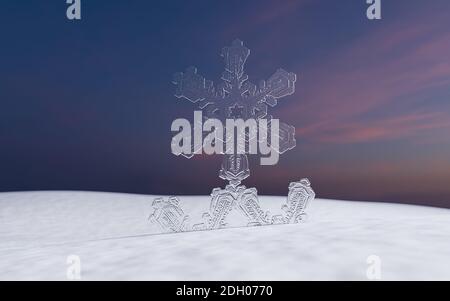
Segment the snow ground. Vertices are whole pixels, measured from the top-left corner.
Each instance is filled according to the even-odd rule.
[[[296,225],[225,229],[221,230],[159,235],[148,235],[153,231],[147,220],[154,196],[111,193],[81,192],[19,192],[15,193],[0,193],[0,280],[65,280],[68,266],[66,260],[69,255],[78,255],[81,261],[81,280],[367,280],[368,256],[375,255],[381,259],[381,280],[450,280],[450,210],[407,205],[325,200],[319,199],[310,204],[308,222]],[[182,207],[194,216],[201,216],[201,212],[208,208],[210,198],[206,196],[181,196]],[[262,207],[275,213],[285,201],[285,197],[274,197],[262,196],[260,200]]]

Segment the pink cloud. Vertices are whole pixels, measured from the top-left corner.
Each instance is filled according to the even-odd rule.
[[[450,115],[444,111],[428,114],[404,111],[396,116],[358,123],[354,120],[368,119],[363,116],[376,110],[390,113],[392,105],[412,105],[410,100],[419,93],[431,94],[435,88],[450,87],[450,34],[446,29],[448,13],[440,15],[424,16],[428,23],[415,22],[407,27],[396,24],[387,25],[355,41],[352,45],[332,54],[330,58],[313,70],[304,70],[298,85],[302,90],[297,108],[287,107],[284,113],[305,123],[305,128],[299,128],[298,133],[323,142],[360,142],[407,137],[424,130],[431,130],[449,126]]]
[[[443,128],[450,128],[450,120],[446,114],[438,113],[418,113],[387,118],[368,122],[353,122],[339,123],[332,129],[311,127],[296,129],[299,136],[313,136],[320,130],[320,134],[316,136],[316,141],[327,143],[354,143],[369,142],[385,140],[390,140],[414,136],[424,131]]]

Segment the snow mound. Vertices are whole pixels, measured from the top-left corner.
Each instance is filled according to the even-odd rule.
[[[90,192],[19,192],[0,194],[0,280],[66,280],[68,255],[77,255],[81,261],[81,280],[367,280],[368,256],[375,255],[380,258],[381,280],[450,280],[450,210],[408,205],[339,201],[317,199],[310,205],[308,222],[295,225],[289,225],[230,229],[162,235],[149,235],[148,216],[152,210],[151,204],[155,196]],[[206,196],[181,196],[182,207],[194,215],[200,215],[209,205],[210,198]],[[262,207],[271,211],[279,209],[285,201],[285,197],[261,196],[260,200]]]

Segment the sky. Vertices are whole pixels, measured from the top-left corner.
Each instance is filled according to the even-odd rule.
[[[219,51],[238,37],[252,51],[245,66],[251,82],[269,78],[279,67],[297,74],[296,93],[283,99],[269,112],[275,117],[296,127],[297,147],[281,156],[276,166],[260,166],[257,159],[251,158],[251,175],[244,184],[265,195],[287,195],[289,182],[309,178],[318,197],[324,198],[405,203],[450,207],[450,2],[446,0],[382,0],[382,20],[367,20],[365,0],[203,1],[135,1],[131,0],[81,1],[82,20],[72,22],[66,18],[67,5],[64,0],[53,1],[5,0],[0,5],[0,191],[63,190],[80,190],[154,194],[209,194],[214,187],[223,187],[226,183],[218,177],[221,161],[220,156],[198,156],[190,159],[174,156],[170,149],[172,120],[179,118],[192,118],[195,105],[174,97],[173,74],[193,65],[207,78],[218,82],[224,66]]]

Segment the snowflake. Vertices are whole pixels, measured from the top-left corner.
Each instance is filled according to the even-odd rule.
[[[251,51],[244,46],[242,41],[236,40],[232,42],[232,46],[223,48],[221,55],[225,61],[225,70],[222,75],[222,82],[215,87],[211,80],[206,80],[203,76],[197,73],[196,67],[188,67],[185,72],[176,73],[174,77],[174,83],[177,87],[175,96],[179,98],[185,98],[193,103],[197,103],[206,118],[216,118],[220,120],[241,118],[244,119],[258,119],[266,117],[268,106],[272,107],[277,106],[277,99],[293,94],[295,90],[296,74],[288,72],[282,69],[278,69],[267,81],[262,80],[258,86],[248,81],[248,77],[244,72],[244,65]]]
[[[175,73],[173,82],[176,86],[176,97],[186,99],[191,102],[197,104],[202,111],[205,119],[214,118],[223,122],[227,119],[252,119],[271,118],[268,114],[268,106],[273,107],[277,105],[279,99],[294,93],[295,89],[296,75],[279,68],[268,80],[261,80],[258,86],[249,81],[247,76],[244,72],[244,66],[247,59],[250,54],[250,50],[244,46],[242,41],[237,39],[228,47],[224,47],[221,54],[225,62],[225,70],[222,74],[222,82],[215,86],[213,81],[207,80],[197,72],[197,67],[188,67],[185,72]],[[296,144],[294,127],[280,122],[280,147],[279,152],[283,153],[288,150],[294,148]],[[254,138],[248,136],[249,140]]]

